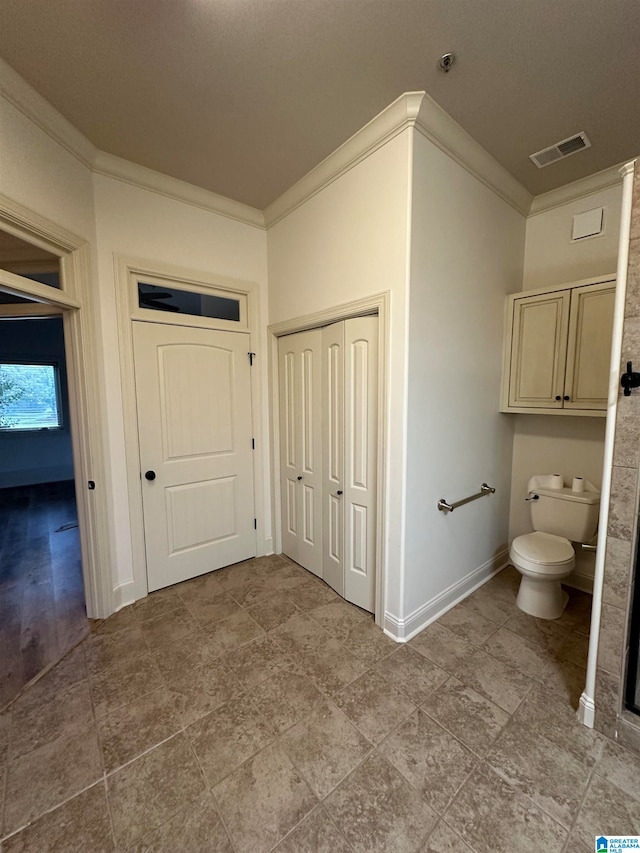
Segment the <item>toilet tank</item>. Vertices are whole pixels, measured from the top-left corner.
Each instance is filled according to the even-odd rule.
[[[575,492],[568,488],[558,489],[543,489],[533,489],[531,496],[538,495],[530,503],[532,519],[534,530],[564,537],[570,541],[582,543],[589,541],[595,534],[599,515],[600,493],[596,491]]]

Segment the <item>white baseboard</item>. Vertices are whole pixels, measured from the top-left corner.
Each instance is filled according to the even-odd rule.
[[[389,613],[385,613],[383,630],[386,634],[397,642],[405,643],[485,583],[507,565],[509,552],[505,549],[455,583],[438,595],[415,610],[404,619],[400,619]]]
[[[577,714],[578,719],[585,727],[594,728],[595,718],[595,702],[584,691],[580,699]]]
[[[113,611],[114,613],[126,606],[132,604],[136,600],[135,595],[135,587],[133,579],[117,585],[113,591]]]
[[[274,553],[273,537],[265,537],[262,541],[258,550],[257,556],[268,556]]]

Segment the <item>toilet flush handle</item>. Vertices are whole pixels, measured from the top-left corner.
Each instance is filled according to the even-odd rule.
[[[525,501],[532,501],[539,500],[539,495],[535,494],[533,494],[533,495],[526,498],[525,497]]]

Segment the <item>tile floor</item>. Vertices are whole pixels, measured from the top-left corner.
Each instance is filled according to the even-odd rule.
[[[404,646],[394,644],[374,625],[371,617],[338,598],[329,588],[281,556],[243,563],[154,594],[94,627],[92,635],[21,696],[0,719],[1,851],[214,851],[298,853],[469,851],[592,851],[594,834],[640,834],[640,758],[576,723],[573,711],[583,685],[590,603],[588,596],[574,592],[567,612],[555,623],[528,618],[514,607],[518,575],[507,569]]]

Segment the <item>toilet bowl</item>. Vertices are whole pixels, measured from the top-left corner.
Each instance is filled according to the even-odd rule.
[[[517,537],[512,543],[510,551],[510,560],[522,577],[516,601],[518,607],[527,614],[542,619],[556,619],[561,617],[569,597],[561,587],[561,581],[569,576],[575,565],[575,554],[572,542],[585,543],[596,533],[600,500],[600,493],[588,480],[580,490],[565,487],[562,475],[548,475],[535,475],[529,480],[526,499],[529,503],[534,531]]]
[[[545,619],[557,619],[563,614],[569,595],[562,589],[561,581],[571,573],[575,564],[575,552],[570,542],[566,538],[542,532],[535,532],[517,537],[513,542],[510,551],[510,560],[522,576],[516,602],[520,610],[534,617]]]

